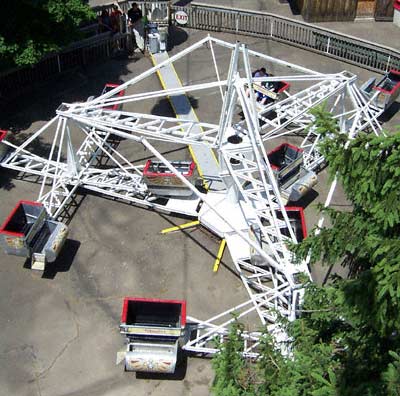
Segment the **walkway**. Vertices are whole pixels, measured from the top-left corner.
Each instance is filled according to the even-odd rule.
[[[197,166],[199,173],[204,180],[207,187],[213,190],[223,190],[226,188],[219,175],[220,172],[217,160],[214,153],[209,149],[201,145],[192,145],[190,148],[190,152]],[[189,100],[186,95],[175,95],[170,97],[170,100],[178,119],[182,118],[187,120],[198,121],[197,116],[192,107]],[[168,64],[160,69],[158,74],[162,85],[164,89],[170,89],[182,87],[182,84],[172,64]],[[152,55],[153,64],[159,64],[168,59],[168,54],[165,52]],[[191,134],[198,134],[201,132],[201,128],[197,126],[191,129]]]
[[[353,22],[331,22],[315,23],[316,26],[356,37],[400,50],[400,28],[395,25],[391,22],[377,22],[373,20],[360,20]],[[302,15],[294,15],[289,4],[290,3],[280,3],[279,0],[248,0],[244,1],[240,0],[201,0],[197,2],[199,3],[216,6],[220,6],[266,12],[301,21],[303,21]],[[177,1],[174,3],[190,3],[190,1]]]
[[[400,28],[395,25],[391,22],[377,22],[373,20],[359,20],[354,22],[331,22],[315,23],[316,26],[356,37],[390,47],[395,49],[400,50]],[[198,3],[217,6],[222,6],[231,8],[235,8],[266,12],[301,21],[303,21],[302,15],[294,15],[289,4],[290,3],[282,3],[278,0],[199,0]],[[110,4],[113,0],[89,0],[90,6],[96,6],[104,4]],[[173,4],[179,4],[183,5],[193,3],[195,1],[187,0],[175,0]]]

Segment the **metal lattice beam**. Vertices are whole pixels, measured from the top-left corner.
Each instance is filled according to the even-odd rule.
[[[314,117],[309,110],[325,102],[345,135],[350,139],[363,130],[369,129],[376,134],[382,133],[378,118],[382,111],[375,103],[375,97],[368,98],[356,87],[356,76],[349,73],[324,74],[250,50],[245,45],[227,43],[211,37],[207,37],[103,95],[84,103],[61,104],[55,117],[20,145],[4,140],[12,152],[0,165],[26,174],[39,176],[41,186],[38,199],[54,219],[58,216],[78,188],[81,188],[159,211],[184,214],[199,219],[201,224],[226,239],[235,267],[249,295],[249,300],[205,321],[191,318],[191,338],[184,347],[188,351],[209,354],[216,353],[215,338],[222,342],[226,339],[234,311],[240,318],[255,312],[279,342],[286,342],[286,335],[279,325],[279,315],[293,321],[303,293],[297,282],[297,274],[304,273],[310,277],[306,262],[297,265],[287,245],[297,241],[287,214],[274,173],[266,152],[265,144],[289,134],[299,135],[302,142],[300,146],[304,151],[304,167],[309,170],[315,170],[325,161],[317,147],[320,137],[313,126]],[[186,94],[196,92],[201,93],[210,89],[220,91],[222,103],[218,124],[185,118],[177,118],[108,109],[113,106]],[[167,158],[154,147],[157,142],[185,145],[200,145],[217,153],[218,163],[214,164],[225,187],[222,191],[203,193],[185,179]],[[180,60],[205,45],[209,48],[215,72],[215,80],[202,83],[122,96],[118,94]],[[159,197],[150,191],[143,177],[144,164],[135,163],[112,139],[144,147],[170,170],[192,194],[189,199]],[[282,80],[295,84],[300,82],[304,87],[270,104],[261,106],[256,100],[252,87],[254,83],[272,83]],[[278,76],[252,77],[251,62],[254,58],[288,69],[291,73]],[[247,331],[242,334],[244,356],[255,358],[261,333]],[[231,50],[231,60],[226,79],[221,78],[222,74],[215,52],[220,47]],[[49,152],[44,155],[32,150],[33,143],[44,137],[51,142]],[[244,121],[235,121],[235,113],[242,110]],[[330,189],[326,205],[331,201],[336,181]],[[102,166],[101,158],[106,158],[107,166]],[[79,134],[80,144],[73,143]]]

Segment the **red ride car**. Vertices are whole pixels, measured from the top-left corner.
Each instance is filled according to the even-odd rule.
[[[104,86],[102,93],[100,94],[103,95],[109,92],[119,86],[120,86],[120,84],[108,83]],[[105,106],[104,109],[109,110],[122,110],[122,103],[118,104],[116,104],[109,106]],[[109,99],[114,98],[116,99],[125,95],[125,90],[121,90],[116,94],[110,97]]]

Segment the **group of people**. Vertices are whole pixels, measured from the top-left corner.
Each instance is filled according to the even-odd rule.
[[[111,32],[116,33],[122,31],[121,21],[123,14],[118,5],[119,4],[114,4],[110,13],[107,9],[103,9],[100,16],[98,18],[98,33]],[[134,27],[142,18],[142,12],[136,3],[132,3],[131,7],[128,11],[126,16],[128,25],[130,27]]]
[[[110,13],[106,8],[102,10],[101,14],[98,18],[98,33],[104,33],[109,32],[114,33],[125,32],[128,28],[132,34],[132,46],[140,48],[142,51],[144,48],[143,33],[142,12],[136,3],[132,3],[131,7],[126,14],[121,11],[118,4],[114,4]]]
[[[101,14],[98,18],[98,33],[112,32],[116,33],[120,32],[120,17],[122,16],[122,12],[119,9],[118,5],[113,5],[112,11],[110,13],[107,9],[103,9]]]

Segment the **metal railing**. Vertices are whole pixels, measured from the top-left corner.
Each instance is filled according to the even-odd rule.
[[[189,15],[187,27],[197,29],[260,37],[277,41],[308,50],[356,65],[363,68],[382,73],[392,69],[400,70],[400,51],[340,33],[320,28],[316,26],[271,14],[254,11],[228,8],[220,6],[211,6],[198,3],[192,3],[188,6],[183,7],[175,6],[170,7],[172,12],[183,10]],[[43,81],[61,72],[109,58],[116,48],[126,48],[128,34],[118,34],[111,36],[109,32],[89,38],[73,44],[58,53],[48,56],[33,67],[19,68],[0,74],[0,100],[15,97],[26,91],[28,86],[37,81]],[[129,8],[127,0],[118,3],[124,12]],[[111,8],[111,3],[102,7]]]
[[[0,75],[0,101],[6,101],[14,98],[28,90],[28,87],[33,88],[34,83],[41,82],[47,80],[53,76],[78,67],[96,63],[110,57],[119,49],[126,49],[127,45],[127,34],[117,34],[103,33],[75,43],[59,52],[46,57],[33,67],[23,67],[10,70]]]
[[[92,7],[92,10],[95,12],[97,16],[100,16],[103,10],[107,10],[109,13],[112,12],[114,4],[117,3],[121,11],[125,13],[129,10],[131,2],[125,0],[123,1],[110,1],[109,3],[105,3],[97,6]]]
[[[183,10],[188,14],[188,23],[186,27],[211,31],[231,33],[243,35],[260,37],[281,42],[318,53],[374,71],[383,73],[391,69],[400,70],[400,51],[351,36],[321,28],[313,25],[268,13],[247,10],[235,9],[219,6],[213,6],[197,3],[184,7],[172,6],[173,11]]]

